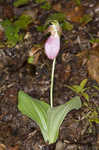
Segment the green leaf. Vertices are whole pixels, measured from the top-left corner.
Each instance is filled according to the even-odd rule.
[[[82,91],[82,87],[78,85],[73,85],[72,88],[73,88],[75,92],[80,93]]]
[[[97,86],[92,86],[97,90],[99,90],[99,87]]]
[[[80,85],[82,88],[82,90],[85,86],[88,80],[89,79],[84,79],[80,84]]]
[[[75,92],[76,92],[74,88],[72,86],[66,85],[66,87],[70,89]]]
[[[77,96],[73,98],[68,102],[64,104],[57,107],[55,107],[51,108],[48,104],[42,101],[32,98],[26,94],[22,91],[19,91],[18,96],[18,108],[23,114],[28,116],[28,117],[32,119],[38,124],[40,128],[45,141],[45,142],[48,141],[49,143],[50,144],[56,142],[57,138],[58,138],[59,128],[64,119],[68,112],[69,112],[73,109],[79,109],[81,106],[81,102],[80,97]]]
[[[26,115],[30,118],[34,120],[39,126],[43,135],[45,141],[48,141],[47,132],[48,128],[47,127],[47,110],[51,107],[46,103],[44,102],[33,98],[29,96],[22,91],[19,91],[18,96],[18,108],[22,113]]]
[[[81,86],[77,85],[70,86],[66,85],[66,87],[70,88],[71,90],[77,93],[80,93],[82,90]]]
[[[90,122],[94,122],[98,124],[99,124],[99,118],[93,118],[89,119]]]
[[[21,6],[22,5],[29,4],[27,3],[31,0],[17,0],[14,2],[14,6],[17,7]]]
[[[48,134],[49,144],[56,142],[57,138],[58,138],[59,128],[64,119],[68,112],[69,112],[74,109],[78,109],[77,110],[81,107],[81,102],[80,97],[77,96],[73,98],[68,102],[64,104],[57,107],[49,108],[47,114],[48,112],[48,124],[47,122],[48,126]]]
[[[89,95],[87,93],[83,92],[81,92],[81,93],[86,100],[89,101]]]
[[[87,90],[89,88],[83,88],[81,92],[83,92]]]

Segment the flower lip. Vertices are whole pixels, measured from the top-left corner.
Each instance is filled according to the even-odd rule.
[[[60,49],[60,38],[58,34],[57,35],[57,36],[50,35],[45,44],[45,52],[48,58],[53,60],[58,54],[58,53]]]
[[[56,58],[57,54],[58,55],[60,48],[60,37],[61,29],[59,25],[58,21],[55,20],[55,21],[50,22],[53,23],[49,26],[48,31],[48,32],[52,33],[51,34],[48,38],[45,43],[45,52],[48,58],[54,60],[52,59]]]

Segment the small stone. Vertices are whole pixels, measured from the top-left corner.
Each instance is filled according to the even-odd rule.
[[[67,146],[66,149],[67,150],[77,150],[77,148],[78,150],[77,145],[73,144],[71,144]]]
[[[64,150],[64,144],[60,141],[59,140],[56,144],[56,146],[55,150]]]

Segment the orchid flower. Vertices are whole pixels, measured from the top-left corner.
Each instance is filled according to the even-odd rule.
[[[80,97],[77,97],[77,96],[73,98],[68,102],[59,106],[54,107],[53,104],[53,94],[54,76],[55,67],[56,57],[60,49],[60,37],[59,35],[60,31],[60,27],[58,23],[59,22],[54,21],[50,27],[48,28],[51,33],[45,44],[45,51],[48,58],[53,60],[51,77],[50,96],[50,105],[43,101],[33,98],[32,98],[26,94],[22,91],[19,91],[18,98],[18,108],[22,113],[35,121],[39,126],[45,141],[46,142],[47,142],[50,144],[55,143],[58,137],[60,125],[61,125],[67,113],[74,109],[78,109],[77,110],[81,107],[81,102]]]
[[[48,31],[49,32],[52,34],[50,35],[45,43],[45,52],[48,58],[54,60],[52,59],[56,58],[57,54],[58,55],[60,48],[60,37],[61,29],[58,22],[56,20],[51,22],[53,24],[49,26]]]

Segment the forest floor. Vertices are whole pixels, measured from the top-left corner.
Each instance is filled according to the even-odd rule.
[[[47,2],[44,0],[31,0],[26,4],[18,4],[11,0],[2,1],[0,3],[0,73],[0,150],[99,150],[99,1],[97,0],[49,0]],[[18,109],[18,91],[21,90],[33,97],[49,103],[50,81],[52,61],[47,58],[44,51],[44,44],[47,38],[45,24],[49,18],[58,20],[62,28],[61,43],[61,48],[56,60],[54,91],[54,106],[63,104],[76,95],[80,96],[82,103],[81,109],[71,111],[65,118],[60,128],[59,137],[56,143],[49,145],[45,143],[39,128],[35,122],[21,113]],[[23,28],[21,26],[17,33],[15,26],[16,21],[24,14],[29,16],[33,19]],[[79,85],[84,79],[88,79],[85,85],[85,95],[69,88],[67,86]],[[30,56],[33,56],[33,62],[28,63]],[[25,26],[25,23],[22,19],[23,23],[22,26]]]

